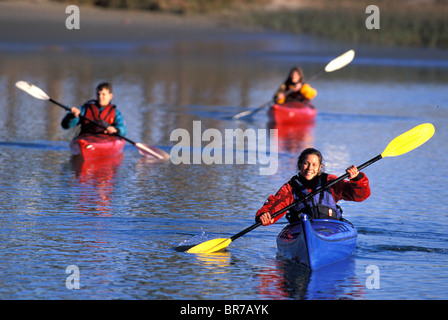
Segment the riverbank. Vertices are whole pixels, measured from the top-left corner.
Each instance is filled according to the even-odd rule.
[[[37,1],[0,1],[0,45],[9,49],[36,49],[53,51],[91,47],[98,47],[106,44],[115,48],[123,47],[127,44],[144,46],[148,44],[152,45],[169,41],[186,41],[214,37],[224,37],[239,34],[241,30],[228,26],[224,26],[218,21],[203,15],[183,15],[161,12],[156,13],[142,10],[130,10],[108,9],[79,4],[80,16],[80,29],[67,29],[66,22],[71,13],[65,13],[68,3]]]
[[[373,15],[375,11],[365,10],[368,6],[376,3],[371,1],[355,1],[329,2],[325,0],[319,0],[316,5],[292,9],[262,10],[254,10],[245,20],[247,24],[263,27],[270,30],[284,31],[299,34],[308,34],[336,40],[384,46],[398,46],[436,48],[448,48],[448,19],[448,2],[427,0],[413,1],[382,1],[376,5],[377,17]],[[373,21],[367,19],[375,19],[376,27],[371,26]]]
[[[96,1],[97,5],[104,7],[138,10],[149,12],[168,13],[189,18],[193,17],[215,21],[232,26],[237,25],[241,28],[272,30],[297,34],[305,34],[337,40],[355,42],[385,46],[402,46],[436,48],[448,48],[448,19],[448,0],[384,0],[380,1],[360,0],[345,0],[341,1],[323,0],[307,1],[267,0],[249,0],[244,2],[232,0],[143,0],[141,1]],[[371,5],[375,5],[377,9],[375,20],[375,28],[366,28],[366,20],[374,13],[366,8]],[[94,1],[88,0],[83,0],[79,3],[94,5]],[[70,3],[65,0],[52,0],[61,3]]]
[[[245,35],[249,37],[274,32],[316,36],[320,38],[344,42],[350,46],[371,45],[384,49],[401,47],[415,49],[448,48],[445,1],[433,6],[426,5],[420,11],[414,3],[436,3],[430,0],[414,1],[403,10],[398,5],[393,5],[388,1],[384,1],[380,7],[380,30],[370,30],[365,27],[366,14],[364,5],[368,2],[363,0],[353,7],[348,7],[350,0],[338,2],[339,6],[327,5],[328,0],[319,0],[314,2],[312,7],[299,1],[288,5],[282,0],[270,1],[270,5],[246,7],[238,11],[233,8],[203,13],[187,13],[181,14],[160,10],[111,9],[80,4],[80,30],[70,30],[66,29],[66,20],[70,14],[64,12],[69,4],[46,0],[0,1],[0,45],[3,50],[19,50],[28,49],[48,51],[72,51],[90,49],[122,49],[130,46],[146,53],[163,51],[168,46],[172,50],[184,50],[178,48],[172,49],[174,43],[193,44],[206,41],[228,41]],[[395,23],[393,12],[400,16]],[[420,19],[413,19],[413,14],[420,15]],[[440,32],[432,32],[434,28]]]

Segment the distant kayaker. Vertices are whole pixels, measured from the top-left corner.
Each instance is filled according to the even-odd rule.
[[[305,80],[302,69],[299,67],[295,67],[291,69],[287,78],[277,91],[274,96],[274,102],[278,104],[282,104],[289,101],[297,101],[302,102],[311,106],[310,100],[311,100],[317,95],[317,91],[304,81]]]
[[[278,191],[275,195],[270,195],[264,205],[256,212],[256,222],[261,221],[262,225],[269,225],[275,222],[287,213],[286,212],[274,218],[271,215],[296,201],[297,201],[326,183],[337,178],[337,176],[327,174],[323,172],[323,162],[321,153],[317,150],[313,148],[308,148],[303,151],[299,157],[297,162],[298,174],[292,177],[289,182],[285,183]],[[322,192],[316,195],[304,203],[301,203],[289,210],[287,218],[290,223],[297,221],[300,213],[305,213],[311,218],[342,219],[342,211],[336,203],[341,200],[361,202],[369,197],[371,192],[367,176],[363,173],[358,171],[357,167],[353,165],[345,169],[349,176],[349,180],[343,180],[326,189]]]
[[[111,101],[113,97],[112,84],[105,82],[98,84],[96,90],[97,100],[89,100],[79,108],[73,107],[70,114],[69,112],[63,119],[60,125],[65,129],[70,129],[80,125],[81,129],[80,134],[89,133],[98,134],[102,133],[109,134],[118,134],[122,136],[126,136],[127,129],[123,118],[120,112],[115,105],[111,105]],[[96,125],[90,121],[78,118],[80,115],[95,122],[100,124],[107,129]]]

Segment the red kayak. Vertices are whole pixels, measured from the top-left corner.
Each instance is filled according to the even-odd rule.
[[[314,108],[310,102],[306,103],[307,104],[297,101],[291,101],[283,104],[274,104],[268,111],[268,115],[271,121],[275,123],[306,123],[313,122],[317,114],[317,110]]]
[[[82,157],[85,160],[89,160],[110,157],[116,156],[121,154],[125,145],[125,141],[119,137],[110,135],[102,134],[83,134],[73,139],[70,143],[70,148],[73,154],[73,155]]]

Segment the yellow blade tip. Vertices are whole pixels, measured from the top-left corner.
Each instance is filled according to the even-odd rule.
[[[233,240],[229,239],[220,238],[216,239],[215,239],[204,242],[193,247],[186,251],[188,253],[212,253],[224,251],[231,242]]]
[[[392,140],[386,148],[381,155],[384,157],[391,157],[401,155],[415,149],[425,143],[434,135],[435,131],[434,126],[430,123],[423,123],[404,133]]]

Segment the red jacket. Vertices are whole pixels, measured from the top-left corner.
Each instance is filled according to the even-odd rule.
[[[371,192],[367,176],[361,172],[358,177],[353,180],[343,180],[330,187],[331,192],[336,203],[340,200],[362,202],[370,196]],[[257,212],[255,217],[257,222],[259,216],[268,211],[271,215],[289,205],[293,203],[294,199],[291,186],[289,183],[285,183],[277,192],[275,195],[270,195],[264,205]],[[337,176],[333,175],[328,175],[327,181],[331,181],[337,179]],[[285,212],[274,218],[274,223],[287,213]],[[314,191],[309,189],[309,192]]]

